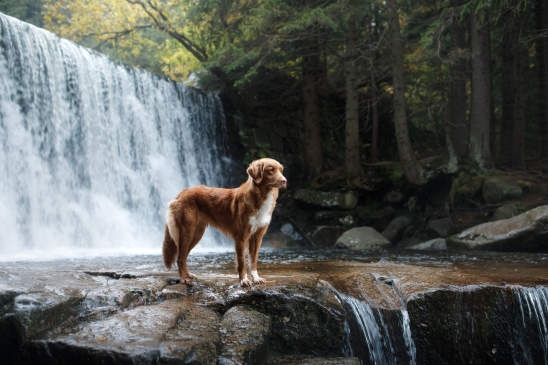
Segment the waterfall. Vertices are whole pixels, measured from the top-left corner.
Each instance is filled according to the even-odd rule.
[[[358,333],[353,335],[362,339],[351,343],[355,355],[372,364],[383,364],[396,365],[406,362],[413,365],[416,363],[416,351],[414,342],[411,336],[411,332],[408,313],[405,309],[397,311],[389,311],[394,313],[397,318],[396,324],[392,321],[388,325],[381,310],[372,308],[369,304],[356,298],[339,293],[339,297],[347,310],[351,315],[351,321],[357,325]],[[363,351],[365,346],[368,351]]]
[[[516,287],[514,290],[520,310],[522,327],[524,332],[527,332],[527,327],[536,329],[536,335],[526,341],[521,341],[521,337],[516,340],[521,348],[527,363],[533,364],[531,347],[536,348],[539,344],[544,356],[544,364],[548,364],[548,287]]]
[[[217,147],[223,135],[224,116],[219,98],[152,75],[144,71],[112,62],[105,56],[58,37],[41,29],[0,13],[0,260],[41,259],[94,255],[160,253],[166,206],[182,188],[196,184],[222,185],[221,152]],[[213,249],[217,247],[218,236],[207,233],[197,249]]]

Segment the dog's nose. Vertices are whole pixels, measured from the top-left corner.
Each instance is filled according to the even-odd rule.
[[[286,178],[282,178],[281,182],[282,186],[286,186],[287,182],[287,179]]]

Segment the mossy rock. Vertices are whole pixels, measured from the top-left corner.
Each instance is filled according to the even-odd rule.
[[[455,205],[464,202],[469,199],[473,199],[481,190],[483,183],[484,179],[482,176],[478,176],[470,175],[462,171],[457,178],[453,181],[450,192],[450,200],[452,205]]]

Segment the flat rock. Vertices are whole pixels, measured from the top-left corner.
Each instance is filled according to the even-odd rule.
[[[497,208],[493,214],[492,220],[498,220],[507,219],[515,216],[519,214],[520,210],[517,204],[515,203],[507,203]]]
[[[437,239],[430,240],[428,241],[410,245],[405,247],[406,249],[417,250],[446,250],[447,248],[446,240],[443,238],[435,238]]]
[[[176,270],[166,271],[160,255],[22,263],[0,262],[0,351],[5,364],[187,364],[243,362],[264,363],[263,354],[268,353],[272,361],[291,364],[312,364],[355,363],[350,354],[368,363],[367,345],[361,340],[347,298],[352,297],[364,312],[369,308],[381,330],[388,327],[398,363],[410,363],[402,337],[403,309],[408,308],[411,329],[417,348],[417,363],[435,363],[438,355],[450,364],[452,352],[458,351],[467,362],[492,350],[490,341],[482,342],[482,333],[477,325],[493,328],[490,318],[502,318],[495,323],[513,336],[511,346],[501,347],[497,344],[497,355],[486,358],[487,363],[503,360],[511,349],[516,349],[516,360],[528,355],[536,363],[542,360],[543,333],[538,331],[535,315],[540,316],[539,308],[548,308],[544,301],[548,294],[542,286],[548,285],[545,254],[447,253],[439,256],[411,253],[377,253],[343,250],[291,251],[263,250],[259,270],[267,283],[249,288],[240,288],[234,269],[234,253],[191,255],[188,266],[198,277],[190,287],[178,283]],[[473,338],[473,355],[467,353],[468,343],[446,352],[437,340],[444,337],[459,344],[458,332],[465,338]],[[463,295],[489,286],[487,294]],[[511,317],[515,322],[504,324]]]
[[[336,247],[347,248],[354,250],[373,249],[380,249],[390,247],[391,245],[390,241],[372,227],[365,226],[363,227],[353,228],[343,233],[337,240]]]
[[[483,198],[486,203],[498,203],[507,200],[520,198],[523,194],[523,190],[521,186],[517,183],[507,178],[497,177],[490,177],[485,179],[482,189],[482,194]]]
[[[486,223],[475,226],[448,238],[447,243],[449,248],[477,250],[523,251],[528,251],[533,250],[544,251],[548,251],[548,205],[544,205],[536,208],[511,218]]]
[[[403,202],[405,198],[404,194],[397,190],[394,190],[387,193],[384,198],[384,201],[391,204],[399,204]]]
[[[309,189],[300,189],[295,192],[294,197],[295,200],[311,205],[324,208],[331,208],[352,209],[356,207],[358,200],[358,196],[355,192],[349,191],[344,193],[338,192],[327,192]]]

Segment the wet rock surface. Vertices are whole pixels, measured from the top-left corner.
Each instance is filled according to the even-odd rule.
[[[239,287],[232,253],[190,256],[190,269],[199,277],[192,286],[180,285],[175,271],[165,272],[159,256],[149,256],[42,262],[22,262],[0,263],[0,349],[6,364],[155,364],[187,363],[192,364],[270,363],[277,364],[355,364],[359,359],[369,364],[376,347],[366,345],[354,309],[361,306],[362,323],[370,312],[382,338],[391,338],[390,343],[378,345],[386,352],[385,359],[411,360],[410,339],[414,341],[416,363],[457,363],[438,341],[461,332],[451,350],[462,354],[458,359],[467,361],[472,355],[488,363],[497,363],[507,355],[504,346],[521,346],[515,357],[538,359],[543,348],[537,337],[538,328],[535,317],[545,301],[548,308],[548,294],[537,289],[548,285],[548,256],[540,254],[478,254],[470,255],[444,253],[437,255],[382,253],[342,250],[300,251],[264,250],[261,254],[260,272],[268,283],[248,289]],[[478,339],[470,353],[466,352],[468,331],[480,330],[483,340]],[[535,346],[526,346],[518,341],[522,337]],[[526,298],[537,298],[537,302],[525,302]],[[504,319],[512,320],[504,328]]]
[[[220,364],[265,363],[268,355],[268,337],[270,333],[271,321],[269,317],[246,306],[237,305],[230,308],[224,315],[221,324],[221,348],[219,360]]]

